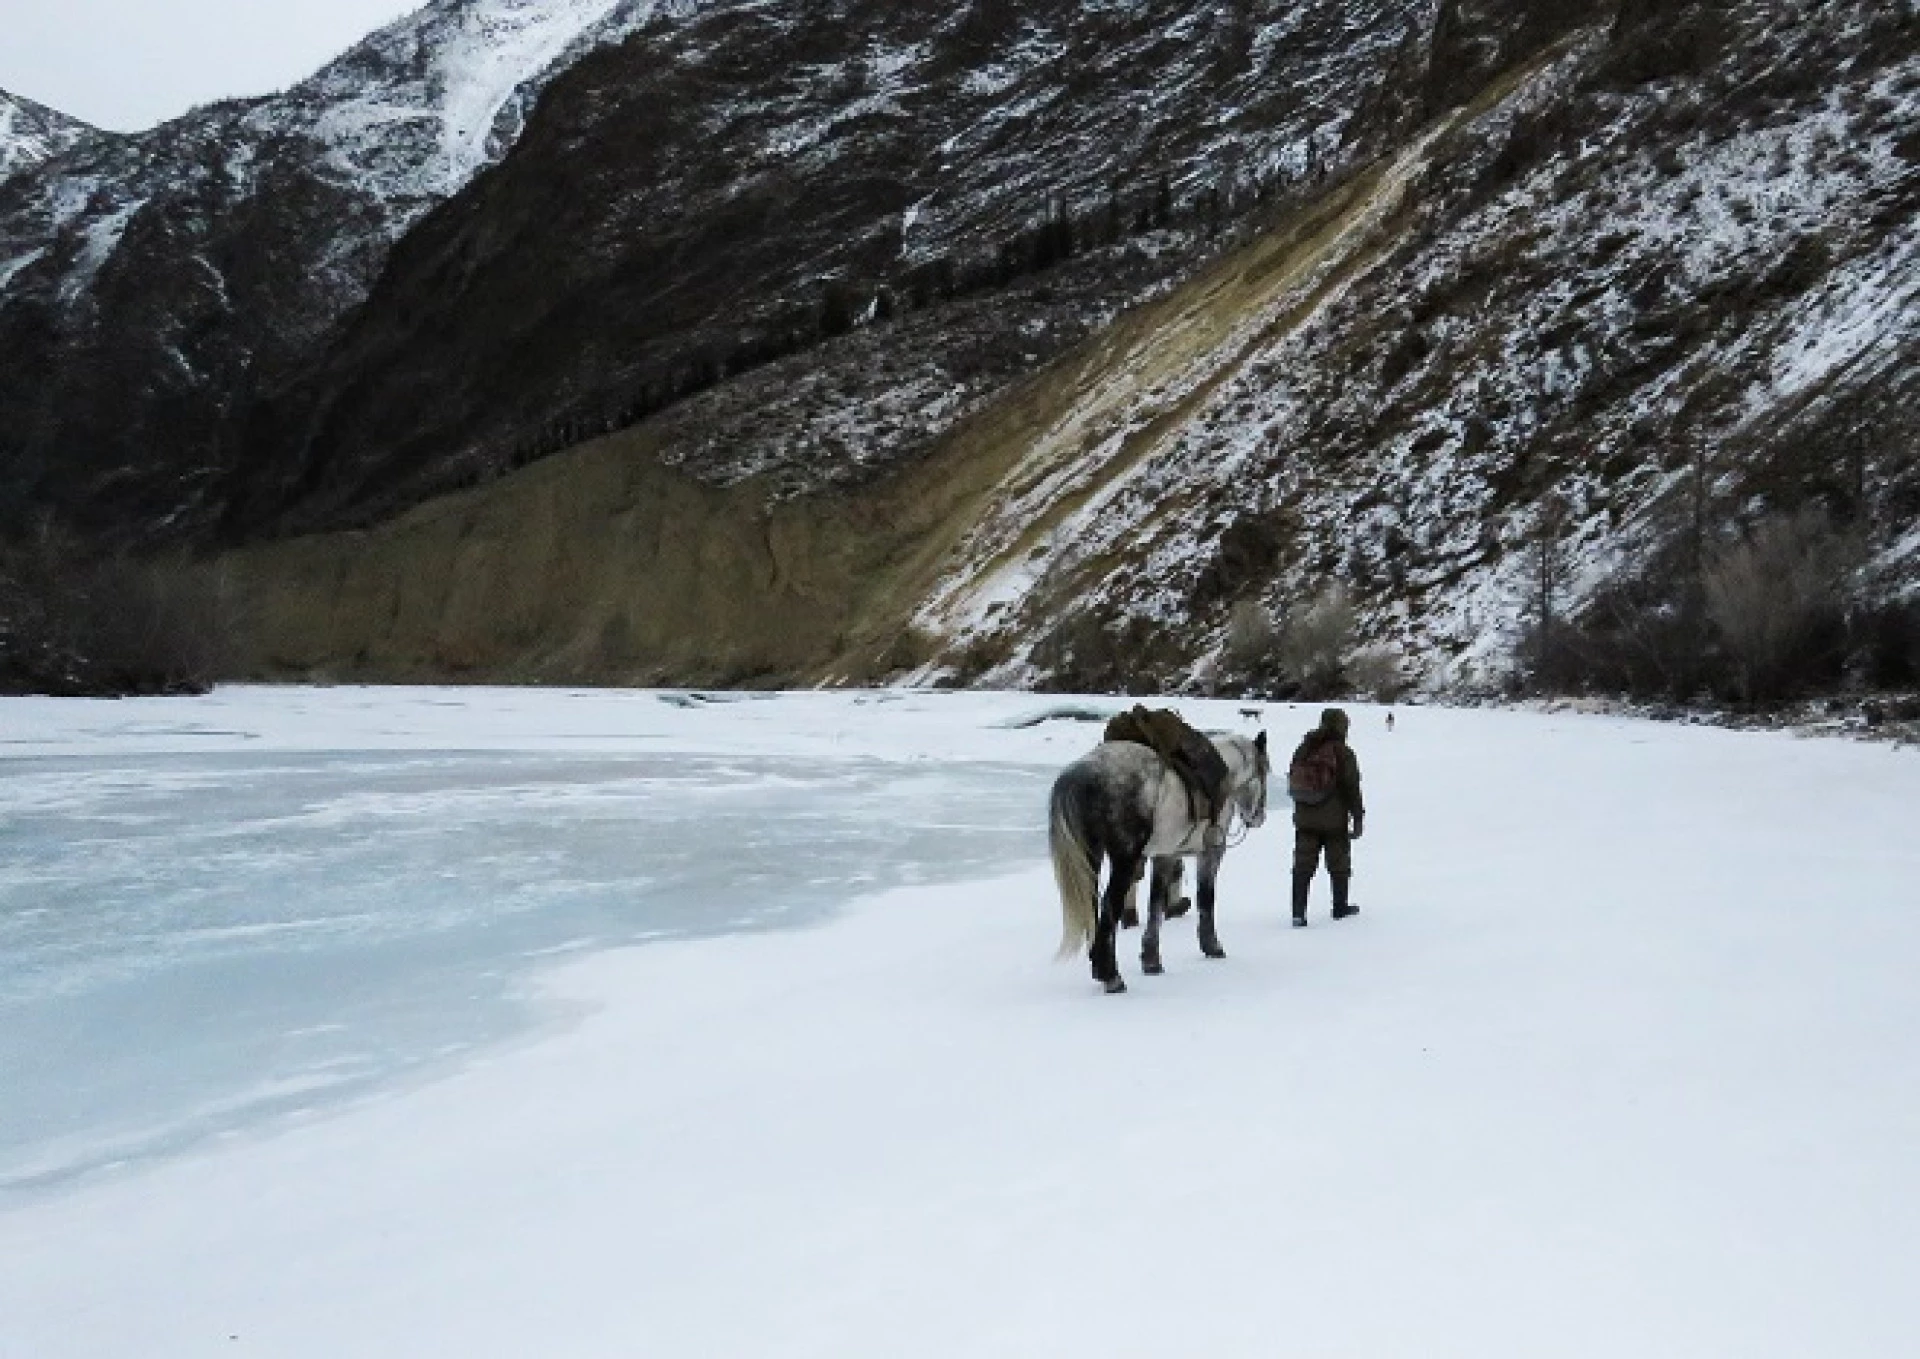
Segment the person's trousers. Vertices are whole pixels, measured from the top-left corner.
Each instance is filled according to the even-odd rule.
[[[1316,872],[1323,851],[1325,856],[1329,875],[1334,878],[1349,878],[1352,872],[1351,837],[1344,833],[1338,834],[1296,827],[1293,871],[1296,876],[1310,879]]]

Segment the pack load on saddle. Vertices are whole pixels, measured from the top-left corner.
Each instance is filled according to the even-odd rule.
[[[1196,822],[1209,822],[1205,840],[1211,847],[1225,843],[1224,817],[1230,769],[1210,739],[1193,728],[1171,709],[1150,709],[1138,703],[1131,710],[1114,715],[1105,728],[1104,741],[1127,741],[1150,747],[1180,777],[1188,792],[1190,812]]]

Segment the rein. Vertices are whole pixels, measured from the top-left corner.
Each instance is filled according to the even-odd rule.
[[[1222,852],[1236,848],[1245,843],[1251,834],[1252,828],[1237,800],[1229,800],[1229,815],[1230,823],[1237,823],[1239,832],[1236,839],[1230,829],[1227,838],[1221,847]],[[1261,767],[1265,760],[1256,758],[1254,778],[1265,779],[1270,771]],[[1204,839],[1204,827],[1202,831]]]
[[[1239,837],[1235,839],[1229,830],[1229,837],[1223,847],[1223,851],[1238,847],[1247,840],[1251,833],[1252,828],[1236,801],[1231,804],[1234,811],[1241,813],[1237,818],[1239,825]],[[1253,778],[1263,780],[1269,776],[1270,771],[1265,754],[1256,754]]]

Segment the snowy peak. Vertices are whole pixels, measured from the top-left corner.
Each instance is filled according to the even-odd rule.
[[[628,36],[662,7],[657,0],[440,0],[378,32],[286,95],[261,105],[246,122],[264,136],[295,125],[325,145],[331,166],[383,198],[445,198],[510,149],[544,83],[587,51]]]
[[[0,90],[0,180],[52,159],[95,130],[88,125],[30,100]]]

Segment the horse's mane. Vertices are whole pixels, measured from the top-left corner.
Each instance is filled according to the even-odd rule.
[[[1239,732],[1220,730],[1209,730],[1203,733],[1217,743],[1228,742],[1247,748],[1254,764],[1256,776],[1264,777],[1272,772],[1273,765],[1268,747],[1259,743],[1256,737],[1250,737]]]

